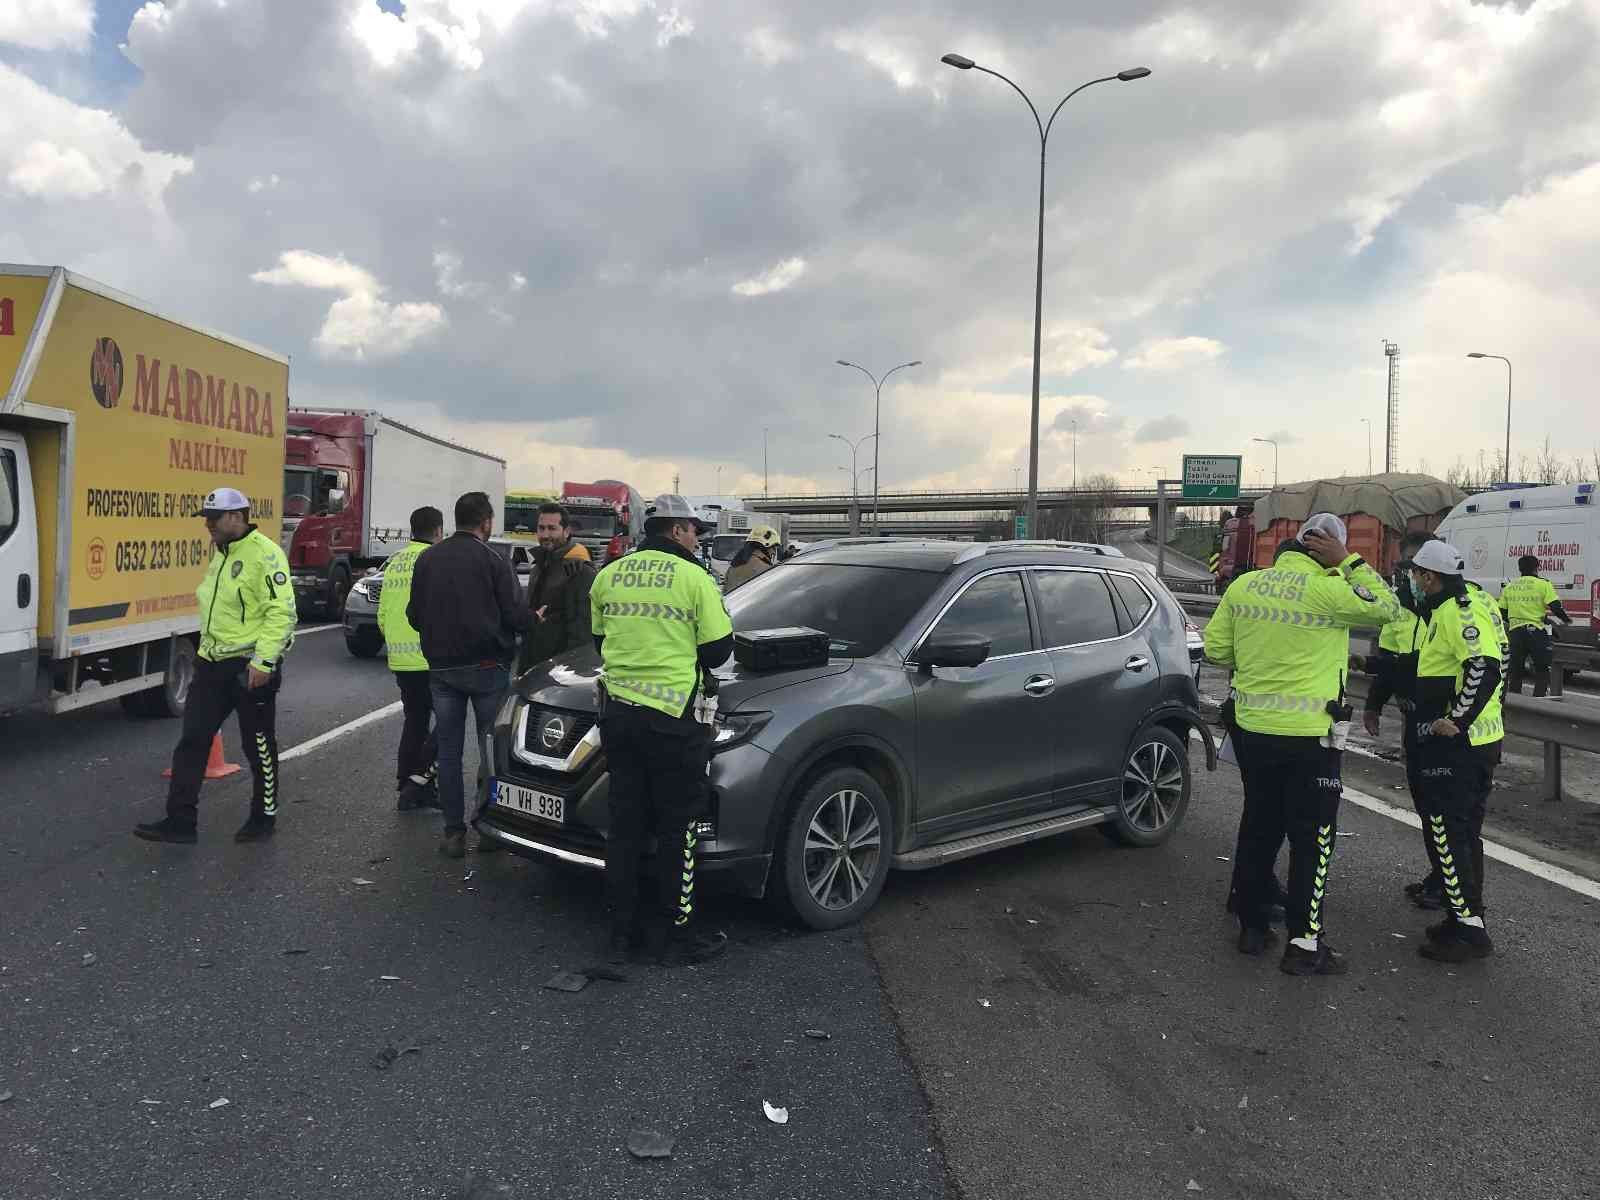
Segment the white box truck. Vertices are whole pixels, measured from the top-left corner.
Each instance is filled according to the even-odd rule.
[[[195,594],[212,551],[199,511],[205,494],[218,486],[236,487],[252,501],[252,519],[268,536],[279,537],[288,379],[288,360],[264,349],[178,321],[128,296],[64,269],[0,264],[0,712],[38,705],[58,713],[117,698],[134,715],[177,716],[183,709],[192,677],[201,618]]]
[[[504,459],[443,440],[372,411],[293,408],[289,410],[284,473],[284,547],[288,555],[297,601],[303,613],[319,611],[334,621],[342,617],[349,589],[367,568],[378,565],[409,542],[409,516],[416,508],[430,505],[440,509],[450,530],[456,498],[469,491],[486,492],[495,508],[495,532],[503,532],[506,467]]]

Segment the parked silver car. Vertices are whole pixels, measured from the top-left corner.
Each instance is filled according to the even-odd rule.
[[[385,645],[377,620],[377,612],[383,584],[383,565],[370,569],[354,583],[346,597],[342,618],[347,649],[354,656],[361,658],[376,657]],[[489,545],[511,562],[524,596],[532,565],[532,556],[538,544],[521,539],[496,537],[489,539]]]
[[[750,895],[772,894],[811,928],[834,928],[860,919],[876,900],[890,868],[920,869],[1085,826],[1101,826],[1119,842],[1144,846],[1162,843],[1179,826],[1189,801],[1191,733],[1198,732],[1210,768],[1216,753],[1199,712],[1181,608],[1150,571],[1111,547],[1076,544],[908,542],[861,538],[810,551],[757,577],[726,599],[736,632],[806,628],[827,634],[828,653],[807,665],[763,671],[732,663],[719,671],[721,704],[710,772],[711,810],[701,827],[701,871],[723,874]],[[597,655],[578,649],[520,677],[498,718],[479,831],[526,855],[603,868],[609,778],[596,724]]]

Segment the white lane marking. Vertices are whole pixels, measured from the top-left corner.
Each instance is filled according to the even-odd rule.
[[[314,627],[294,630],[297,637],[331,630],[343,628],[342,623],[332,623]]]
[[[1600,900],[1600,882],[1591,879],[1519,851],[1485,839],[1484,844],[1485,856],[1589,898]],[[1420,831],[1422,823],[1414,811],[1393,805],[1382,799],[1351,788],[1346,784],[1342,796],[1360,807]],[[1200,735],[1192,729],[1191,738],[1198,741]]]
[[[318,748],[347,734],[379,721],[402,710],[403,701],[396,701],[388,705],[357,718],[297,745],[281,753],[279,757],[282,762],[305,755]]]

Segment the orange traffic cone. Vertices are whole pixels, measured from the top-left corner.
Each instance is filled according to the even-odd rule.
[[[203,778],[210,780],[223,779],[241,771],[241,766],[226,761],[220,732],[214,736]],[[162,771],[163,777],[168,778],[172,777],[172,770],[170,766]]]

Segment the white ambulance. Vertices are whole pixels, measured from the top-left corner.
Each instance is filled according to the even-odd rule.
[[[1467,498],[1453,509],[1436,530],[1466,557],[1466,576],[1497,597],[1504,584],[1519,577],[1518,558],[1531,554],[1539,558],[1539,573],[1552,583],[1563,606],[1577,626],[1589,626],[1600,596],[1600,509],[1595,505],[1600,486],[1592,482],[1543,486],[1506,486]]]

